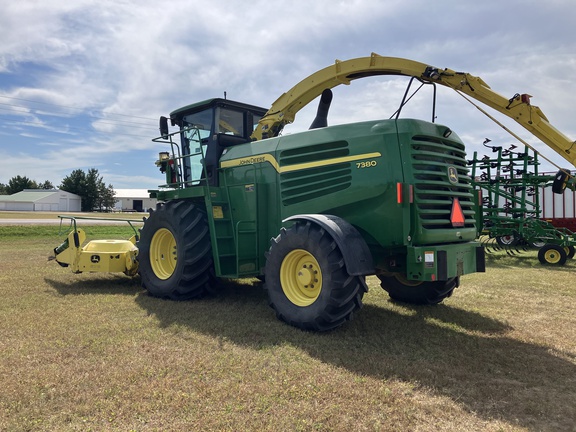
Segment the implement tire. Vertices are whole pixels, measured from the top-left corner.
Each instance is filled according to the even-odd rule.
[[[506,247],[511,247],[515,246],[519,243],[519,239],[515,236],[511,234],[507,235],[505,235],[497,237],[496,238],[497,243],[501,246]]]
[[[401,276],[397,275],[386,276],[384,275],[377,275],[381,281],[381,287],[386,291],[392,299],[397,301],[414,304],[431,305],[437,304],[451,296],[455,288],[459,286],[459,278],[452,278],[446,281],[425,282],[411,281],[407,280]]]
[[[152,296],[174,300],[185,300],[200,297],[212,291],[216,283],[212,254],[209,229],[205,210],[193,203],[186,201],[171,201],[164,204],[159,204],[157,208],[145,222],[140,234],[140,239],[137,244],[138,250],[139,271],[142,281],[142,285]]]
[[[334,329],[351,319],[354,313],[362,307],[362,298],[367,289],[364,276],[350,276],[347,272],[341,250],[328,232],[310,221],[299,221],[287,229],[282,228],[280,235],[273,239],[267,257],[265,272],[265,286],[268,293],[269,303],[279,319],[291,325],[305,330],[326,331]]]
[[[562,247],[558,245],[552,244],[547,244],[538,250],[538,258],[540,262],[545,265],[565,265],[567,258],[567,254],[566,250]]]

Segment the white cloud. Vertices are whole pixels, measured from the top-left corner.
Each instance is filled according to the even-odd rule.
[[[451,0],[435,4],[423,0],[387,1],[370,0],[340,1],[328,0],[273,3],[261,0],[247,3],[233,0],[176,0],[163,4],[150,0],[133,1],[125,0],[56,0],[48,2],[7,2],[0,17],[3,39],[0,49],[0,94],[14,99],[0,99],[16,106],[10,112],[1,109],[0,116],[11,120],[0,128],[0,152],[10,152],[5,135],[37,135],[40,127],[47,133],[43,140],[34,137],[34,145],[43,156],[24,154],[29,162],[17,165],[0,158],[0,182],[6,182],[22,166],[30,167],[29,178],[44,177],[56,163],[62,167],[55,176],[68,174],[72,168],[95,166],[118,182],[162,180],[151,161],[158,149],[148,140],[158,133],[155,118],[181,106],[228,92],[228,97],[265,107],[304,77],[340,59],[367,56],[373,51],[383,55],[403,57],[481,75],[495,90],[507,96],[517,92],[534,94],[533,103],[540,106],[553,124],[570,136],[576,136],[571,94],[576,92],[573,29],[576,10],[572,0],[554,0],[543,4],[534,0],[488,1],[474,3]],[[330,122],[352,121],[390,115],[398,105],[405,81],[376,78],[337,89]],[[438,119],[475,143],[487,133],[502,133],[481,115],[454,96],[445,96],[449,102],[439,106]],[[306,130],[316,107],[312,106],[298,115],[294,130]],[[117,158],[141,158],[141,164],[116,168]],[[73,149],[74,155],[58,155],[45,149]],[[20,124],[14,121],[17,111],[22,111]],[[414,103],[415,112],[427,112]],[[26,100],[43,102],[47,105],[32,104]],[[451,103],[460,107],[450,112]],[[119,114],[141,117],[129,118]]]

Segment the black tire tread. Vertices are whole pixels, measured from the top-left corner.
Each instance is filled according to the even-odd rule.
[[[538,250],[538,258],[541,264],[546,265],[565,265],[568,257],[566,251],[561,247],[557,245],[548,243]],[[559,262],[555,263],[549,262],[546,258],[546,253],[551,250],[556,251],[560,256]]]
[[[381,282],[381,287],[386,291],[393,300],[412,304],[429,305],[436,305],[452,295],[454,290],[459,284],[458,278],[452,278],[446,281],[424,282],[416,286],[412,286],[406,285],[401,282],[394,276],[390,276],[378,275]]]
[[[139,270],[143,286],[152,296],[174,300],[187,300],[200,297],[212,292],[216,283],[211,247],[209,230],[205,210],[191,202],[178,200],[159,204],[157,208],[146,221],[140,232],[140,239],[137,245],[139,249]],[[157,278],[152,270],[149,257],[150,243],[155,232],[161,228],[168,228],[176,238],[178,262],[174,274],[168,279],[164,281]]]
[[[367,289],[364,277],[348,275],[342,253],[334,240],[325,230],[309,221],[295,223],[292,227],[286,229],[282,228],[280,233],[277,237],[272,239],[270,249],[267,254],[267,260],[265,276],[265,287],[268,292],[269,304],[275,311],[277,318],[291,325],[305,330],[324,331],[335,329],[353,317],[354,313],[362,307],[362,298]],[[312,305],[300,308],[292,303],[285,297],[280,284],[279,271],[283,259],[288,252],[297,248],[306,249],[314,255],[322,268],[323,286],[320,296]],[[330,295],[324,297],[325,293]]]

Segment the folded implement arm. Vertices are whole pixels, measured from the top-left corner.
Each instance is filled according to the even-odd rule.
[[[451,88],[461,93],[465,94],[511,118],[535,136],[570,163],[576,166],[576,143],[550,124],[548,120],[539,107],[530,104],[530,94],[515,94],[512,98],[508,99],[493,91],[481,78],[473,76],[467,73],[458,72],[448,69],[441,70],[429,67],[422,78]]]
[[[370,56],[343,61],[336,61],[334,65],[325,68],[307,77],[277,99],[259,123],[251,137],[254,141],[279,135],[285,125],[294,122],[296,113],[317,97],[325,90],[344,84],[348,85],[353,80],[366,77],[381,75],[401,75],[415,77],[423,81],[432,82],[451,88],[472,98],[498,111],[514,120],[572,164],[576,166],[576,143],[554,127],[538,107],[530,105],[530,96],[525,94],[517,94],[508,99],[493,91],[482,79],[463,72],[457,72],[450,69],[440,69],[418,62],[406,59],[380,56],[374,53]]]

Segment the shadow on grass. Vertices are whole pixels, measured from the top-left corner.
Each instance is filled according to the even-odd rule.
[[[139,277],[129,277],[122,274],[114,274],[110,273],[97,276],[89,273],[89,277],[85,278],[81,276],[73,275],[74,279],[66,280],[58,280],[45,278],[45,282],[63,296],[69,295],[88,294],[120,294],[133,296],[142,290]]]
[[[360,376],[370,376],[384,381],[398,379],[451,398],[466,409],[487,420],[498,419],[533,430],[572,430],[576,411],[576,359],[573,354],[560,352],[509,337],[510,327],[505,323],[475,312],[451,306],[450,302],[432,307],[402,305],[391,302],[382,307],[367,304],[353,320],[336,331],[320,334],[300,331],[276,320],[261,283],[223,282],[217,295],[194,301],[175,302],[151,297],[141,290],[139,278],[129,278],[122,275],[108,275],[70,282],[45,279],[60,295],[81,294],[121,294],[135,296],[136,303],[149,314],[155,315],[163,327],[186,328],[256,350],[265,350],[284,345],[297,347],[320,361],[346,369]]]
[[[573,355],[553,352],[548,348],[521,341],[507,336],[510,328],[504,323],[477,313],[446,305],[431,307],[401,306],[391,303],[384,307],[368,305],[351,321],[338,330],[323,334],[309,333],[295,329],[276,320],[260,283],[248,285],[225,283],[217,296],[196,301],[176,303],[152,298],[144,293],[136,296],[136,302],[147,312],[156,316],[163,326],[185,326],[208,335],[258,350],[286,344],[300,348],[321,361],[344,368],[361,376],[369,376],[384,380],[400,379],[449,397],[469,410],[487,419],[497,418],[520,426],[542,430],[573,430],[573,420],[576,416],[576,360]]]

